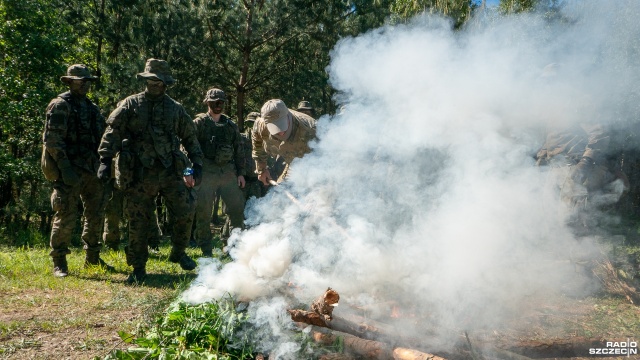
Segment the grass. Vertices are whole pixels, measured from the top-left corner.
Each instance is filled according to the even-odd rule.
[[[68,257],[70,275],[63,279],[53,278],[51,259],[45,237],[38,235],[26,237],[26,231],[17,231],[12,243],[0,237],[0,247],[0,329],[0,359],[96,359],[183,358],[210,358],[239,359],[252,358],[250,346],[239,349],[237,353],[228,353],[225,346],[236,328],[225,325],[230,323],[242,325],[243,315],[236,312],[233,303],[223,302],[188,306],[173,302],[195,277],[195,273],[182,271],[178,265],[167,261],[171,246],[164,241],[159,254],[151,254],[147,267],[149,275],[144,284],[132,286],[124,283],[131,269],[127,264],[123,251],[104,251],[101,258],[116,268],[116,273],[108,273],[100,268],[84,268],[84,250],[77,244]],[[600,296],[580,299],[566,297],[531,299],[531,313],[524,313],[514,321],[527,326],[499,328],[501,339],[514,341],[525,339],[536,340],[542,343],[550,339],[580,337],[603,337],[609,339],[639,338],[640,334],[640,307],[631,304],[622,297],[601,294]],[[625,269],[626,276],[633,279],[640,277],[640,245],[636,242],[616,245],[616,268]],[[188,253],[195,258],[199,255],[199,250],[188,249]]]
[[[52,264],[48,247],[42,244],[18,247],[0,246],[0,306],[3,310],[0,314],[0,358],[13,359],[31,358],[36,359],[59,358],[56,354],[64,354],[65,358],[86,359],[104,356],[112,350],[129,347],[118,337],[118,332],[138,334],[144,333],[149,324],[162,315],[166,308],[195,277],[195,272],[185,272],[176,264],[167,261],[171,246],[164,243],[159,254],[152,254],[147,265],[148,277],[143,285],[129,286],[125,281],[131,269],[126,263],[123,251],[103,251],[102,258],[117,269],[115,273],[108,273],[99,267],[84,269],[84,251],[76,246],[68,257],[70,275],[61,279],[52,277]],[[192,256],[197,256],[195,250],[188,250]]]

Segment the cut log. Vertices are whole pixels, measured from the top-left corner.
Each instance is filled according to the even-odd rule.
[[[398,347],[393,350],[393,359],[398,360],[447,360],[443,358],[432,354],[426,353],[411,349],[403,348]]]
[[[332,318],[332,313],[334,309],[338,304],[340,297],[338,293],[334,290],[329,287],[324,294],[315,300],[311,305],[311,309],[316,313],[322,315],[329,322]]]
[[[319,360],[354,360],[356,359],[352,356],[348,354],[336,353],[331,353],[329,354],[325,354],[319,357]]]
[[[372,359],[389,360],[393,359],[391,348],[387,344],[377,341],[361,339],[361,338],[348,334],[330,330],[325,328],[317,327],[313,327],[311,333],[311,335],[315,342],[325,345],[332,345],[341,340],[347,352],[366,359]]]
[[[288,310],[293,321],[319,326],[346,333],[362,338],[370,340],[376,340],[389,339],[392,338],[375,326],[362,323],[363,324],[358,324],[346,319],[336,316],[333,317],[331,321],[327,321],[326,317],[315,312],[311,312],[295,309],[297,310]]]

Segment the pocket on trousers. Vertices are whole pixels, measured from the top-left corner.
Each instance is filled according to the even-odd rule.
[[[65,210],[65,203],[62,195],[58,189],[54,190],[51,196],[51,204],[53,211],[61,211]]]

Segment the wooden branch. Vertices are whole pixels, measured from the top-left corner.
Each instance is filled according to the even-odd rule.
[[[421,352],[416,350],[398,347],[393,350],[393,359],[398,360],[446,360],[446,359],[432,354]]]
[[[336,332],[323,328],[314,327],[311,332],[311,335],[315,342],[325,345],[333,345],[337,340],[341,339],[346,351],[362,357],[366,359],[374,359],[389,360],[393,359],[392,351],[388,345],[384,343],[376,341],[363,339],[349,334]]]
[[[322,315],[329,322],[332,318],[332,313],[334,309],[338,304],[340,297],[338,293],[334,290],[329,287],[324,294],[315,300],[311,305],[311,309],[316,313]]]

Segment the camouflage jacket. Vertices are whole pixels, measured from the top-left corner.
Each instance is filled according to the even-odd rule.
[[[240,134],[243,140],[244,150],[244,158],[246,177],[256,178],[255,169],[256,169],[255,162],[252,157],[253,150],[251,140],[251,131],[250,129],[245,132]]]
[[[128,97],[121,101],[107,119],[107,128],[104,134],[98,151],[102,158],[113,158],[121,149],[123,139],[129,139],[131,150],[143,166],[149,168],[160,162],[166,169],[173,164],[175,159],[181,159],[180,144],[185,149],[191,162],[202,165],[203,154],[197,139],[195,128],[191,119],[181,104],[174,100],[166,94],[154,102],[146,97],[146,93],[142,92]]]
[[[268,130],[264,119],[258,118],[253,126],[252,137],[252,145],[253,149],[252,156],[255,161],[257,169],[262,169],[266,167],[268,155],[275,157],[279,155],[284,158],[284,161],[289,164],[295,158],[303,156],[311,151],[308,142],[316,137],[316,120],[309,116],[294,110],[289,110],[292,115],[292,131],[288,139],[283,141],[272,136]]]
[[[105,121],[97,106],[87,98],[80,98],[72,96],[70,92],[66,92],[59,95],[50,102],[46,110],[46,122],[43,134],[43,142],[48,152],[59,165],[67,162],[93,173],[97,171],[99,164],[98,146],[105,127]]]
[[[609,134],[601,124],[581,124],[565,130],[552,131],[548,133],[545,143],[535,156],[539,164],[545,164],[555,157],[561,155],[567,160],[577,163],[583,157],[588,157],[597,163],[603,163],[609,148],[610,138]]]
[[[227,116],[222,113],[218,122],[215,122],[211,116],[207,113],[202,113],[197,115],[193,121],[195,125],[198,140],[201,146],[205,158],[209,159],[218,165],[233,163],[235,167],[237,176],[245,176],[245,166],[243,142],[237,125]]]

